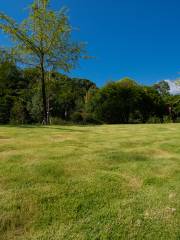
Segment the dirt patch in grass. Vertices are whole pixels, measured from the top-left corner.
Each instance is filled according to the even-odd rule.
[[[145,211],[144,215],[145,219],[151,219],[154,220],[152,219],[156,220],[155,219],[159,220],[163,219],[166,220],[173,217],[175,214],[177,210],[176,209],[176,208],[171,207],[167,206],[167,207],[160,209],[150,209]]]
[[[54,142],[63,142],[69,140],[73,140],[73,137],[67,134],[64,134],[60,135],[55,135],[51,137],[51,141]]]
[[[0,136],[0,141],[3,140],[10,140],[12,138],[5,136]]]
[[[120,175],[124,178],[123,179],[127,182],[128,187],[129,187],[133,190],[137,191],[139,189],[143,186],[143,182],[139,177],[135,176],[131,176],[127,174],[124,173]]]

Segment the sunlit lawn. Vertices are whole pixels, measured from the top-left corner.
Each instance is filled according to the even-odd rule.
[[[133,125],[78,126],[25,127],[1,126],[0,131],[0,239],[5,240],[38,240],[78,240],[151,239],[180,239],[180,124],[165,124],[163,125]]]

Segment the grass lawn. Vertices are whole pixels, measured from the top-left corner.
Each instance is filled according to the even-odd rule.
[[[0,126],[0,240],[6,240],[90,240],[143,239],[162,240],[180,239],[180,124],[166,124],[162,125],[130,125],[76,126],[22,127]]]

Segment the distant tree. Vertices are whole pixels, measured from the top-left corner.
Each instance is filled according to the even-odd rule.
[[[22,73],[16,66],[13,62],[12,62],[5,61],[0,64],[0,122],[3,123],[8,123],[10,119],[11,108],[13,107],[14,103],[19,97],[22,93],[23,89],[27,87],[28,83],[23,79]]]
[[[65,71],[68,71],[74,67],[81,54],[82,44],[71,42],[71,36],[72,28],[69,23],[65,8],[60,10],[61,11],[56,12],[49,9],[49,0],[35,0],[30,9],[30,13],[28,18],[20,24],[19,24],[9,17],[3,13],[0,13],[0,27],[3,31],[11,36],[15,44],[14,51],[18,57],[17,60],[26,65],[32,65],[38,67],[40,72],[41,84],[43,103],[43,118],[45,123],[48,124],[49,121],[48,118],[47,97],[46,92],[46,72],[55,69],[61,69]]]
[[[155,116],[159,118],[162,123],[163,119],[163,115],[167,114],[166,113],[166,105],[162,97],[158,91],[152,87],[141,87],[140,94],[138,110],[140,112],[140,116],[141,120],[143,123],[147,122],[149,118]]]
[[[177,120],[180,121],[180,95],[170,95],[170,96],[166,98],[166,104],[168,108],[169,112],[169,114],[173,122],[176,122]]]
[[[26,123],[27,118],[26,114],[27,114],[25,105],[23,101],[19,99],[16,99],[14,102],[14,103],[11,109],[10,116],[10,122],[14,124],[22,124]]]
[[[52,72],[51,81],[49,81],[47,87],[48,91],[49,109],[53,117],[60,117],[65,120],[68,120],[73,111],[78,111],[83,109],[84,107],[86,99],[86,96],[90,88],[96,88],[96,85],[92,82],[88,80],[85,79],[71,78],[56,72]]]
[[[170,95],[169,92],[170,88],[168,83],[167,82],[163,80],[164,81],[160,81],[160,82],[153,85],[153,89],[154,87],[162,96],[166,96]]]
[[[131,87],[138,86],[138,84],[136,83],[137,82],[132,79],[127,77],[123,78],[116,82],[122,86],[127,87]]]
[[[104,122],[109,123],[122,123],[137,122],[141,122],[145,123],[152,117],[156,117],[162,121],[163,121],[163,117],[166,113],[166,105],[162,97],[158,91],[151,87],[146,87],[139,85],[135,82],[128,79],[124,79],[123,81],[119,81],[110,83],[93,93],[88,102],[88,109],[91,113],[95,114],[96,118]]]
[[[89,104],[92,106],[88,107],[92,110],[90,111],[92,112],[96,115],[97,119],[98,119],[107,123],[128,123],[130,118],[130,115],[134,113],[136,111],[138,98],[138,87],[130,85],[124,84],[122,86],[120,82],[116,82],[114,83],[110,83],[108,84],[104,87],[97,91],[91,99]]]
[[[73,87],[73,83],[72,79],[64,75],[56,73],[54,73],[54,78],[50,79],[52,80],[48,86],[49,98],[49,106],[51,113],[52,116],[55,117],[59,117],[65,120],[68,120],[71,112],[74,109],[75,105],[75,93]]]
[[[12,100],[11,96],[7,95],[4,95],[0,94],[0,122],[1,124],[5,124],[9,123],[10,117],[10,111],[12,107]]]

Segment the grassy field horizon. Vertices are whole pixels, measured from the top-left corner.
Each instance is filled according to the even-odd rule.
[[[163,239],[173,240],[180,238],[180,124],[165,124],[133,125],[77,126],[0,126],[0,239],[7,240],[87,240],[150,239],[156,240]]]

